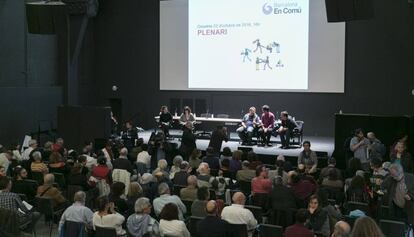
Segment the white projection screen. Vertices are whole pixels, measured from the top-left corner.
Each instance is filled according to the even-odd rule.
[[[345,23],[327,23],[324,0],[171,0],[160,2],[160,90],[225,91],[275,91],[331,93],[344,93],[345,35]]]

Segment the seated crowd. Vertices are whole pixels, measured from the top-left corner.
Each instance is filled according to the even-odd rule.
[[[49,199],[54,211],[61,213],[51,220],[58,224],[59,233],[64,233],[68,222],[75,222],[85,227],[85,234],[91,233],[100,228],[110,228],[119,236],[200,236],[204,237],[237,236],[245,232],[247,236],[257,236],[267,224],[280,229],[285,237],[338,236],[384,236],[377,223],[380,219],[397,220],[414,225],[414,189],[413,160],[406,148],[407,137],[403,137],[392,145],[390,155],[386,155],[381,142],[370,132],[367,138],[359,128],[349,143],[349,149],[355,155],[349,160],[347,170],[337,169],[335,158],[329,158],[323,168],[309,141],[303,142],[303,149],[296,162],[281,155],[277,156],[274,164],[263,164],[254,152],[231,151],[227,146],[219,154],[210,146],[203,157],[201,150],[182,153],[165,142],[162,135],[156,135],[146,144],[139,140],[137,145],[127,148],[118,143],[109,141],[103,149],[94,150],[93,144],[87,142],[80,153],[66,148],[63,139],[59,138],[53,143],[48,141],[41,148],[34,139],[29,142],[29,146],[21,154],[18,146],[2,147],[0,153],[0,212],[4,214],[1,219],[12,217],[22,226],[20,230],[31,230],[41,216],[42,209],[38,206],[40,199]],[[4,224],[6,220],[0,220],[0,225]]]

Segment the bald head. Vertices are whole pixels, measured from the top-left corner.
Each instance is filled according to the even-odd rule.
[[[335,224],[334,229],[334,231],[332,235],[334,237],[345,237],[349,236],[350,232],[351,232],[351,228],[349,224],[347,222],[343,221],[339,221]]]
[[[234,204],[244,205],[246,200],[245,195],[241,192],[236,192],[233,196],[232,200]]]
[[[119,155],[122,156],[127,156],[128,155],[128,151],[127,148],[123,147],[125,148],[123,148],[119,151]]]
[[[216,215],[217,213],[217,206],[216,201],[212,200],[210,200],[209,202],[208,200],[206,207],[206,211],[208,215]]]
[[[44,184],[49,185],[53,185],[53,184],[55,180],[55,178],[53,174],[47,174],[45,175],[44,176]]]

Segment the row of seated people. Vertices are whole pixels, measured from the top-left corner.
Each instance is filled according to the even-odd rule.
[[[270,140],[272,135],[279,135],[282,143],[281,147],[285,149],[289,147],[290,137],[294,129],[298,127],[298,125],[295,120],[290,117],[287,111],[281,112],[280,118],[280,122],[277,122],[274,114],[270,110],[270,108],[267,104],[262,107],[262,114],[260,118],[256,113],[256,107],[250,107],[248,113],[243,116],[240,127],[236,131],[244,145],[252,145],[252,138],[254,133],[257,133],[261,139],[262,145],[272,146]],[[169,112],[167,106],[162,106],[159,116],[159,126],[167,137],[169,136],[169,129],[173,121],[173,117]],[[195,117],[192,113],[190,107],[186,106],[183,110],[184,112],[180,115],[179,122],[184,128],[189,127],[191,131],[196,121]],[[222,140],[227,136],[222,136]]]

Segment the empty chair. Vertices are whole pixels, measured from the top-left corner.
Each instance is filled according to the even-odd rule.
[[[257,206],[249,205],[245,205],[245,208],[250,210],[253,214],[255,218],[258,222],[258,223],[262,223],[263,216],[263,212],[261,207]]]
[[[405,232],[406,230],[406,226],[404,222],[395,221],[391,220],[383,220],[383,219],[379,221],[379,225],[385,236],[400,237],[404,237],[406,236]]]
[[[95,237],[117,237],[116,229],[114,228],[110,228],[95,226]]]
[[[248,235],[247,226],[244,224],[229,224],[229,232],[231,233],[231,237],[248,237]]]
[[[258,226],[259,235],[257,236],[262,237],[283,237],[283,227],[275,225],[266,224],[262,224]]]

